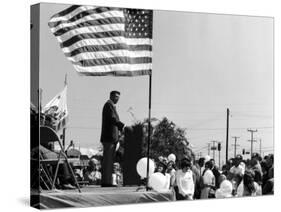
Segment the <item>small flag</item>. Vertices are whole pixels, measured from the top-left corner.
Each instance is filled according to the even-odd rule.
[[[48,125],[50,126],[57,131],[65,127],[68,118],[67,101],[67,85],[65,85],[64,89],[54,97],[51,101],[46,104],[42,111],[45,115],[48,122],[47,126]]]
[[[105,76],[109,75],[116,76],[134,76],[151,74],[152,68],[152,26],[153,10],[131,9],[74,5],[52,16],[48,24],[52,32],[56,37],[64,54],[73,65],[79,74],[89,76]]]

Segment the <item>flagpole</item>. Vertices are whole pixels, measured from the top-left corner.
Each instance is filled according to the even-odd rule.
[[[65,144],[66,130],[66,126],[64,126],[63,131],[62,139],[63,137],[62,141],[63,147],[65,150]],[[64,86],[67,86],[67,74],[65,74]]]
[[[148,133],[147,150],[147,178],[146,189],[148,192],[149,188],[148,186],[149,180],[149,163],[150,149],[151,133],[151,91],[152,77],[152,73],[150,73],[149,76],[149,106],[148,123]]]
[[[42,116],[43,120],[41,121],[42,106],[42,97],[43,89],[41,88],[40,87],[38,91],[39,103],[39,111],[38,116],[39,114],[39,124],[40,126],[42,122],[42,125],[45,125],[45,116]]]

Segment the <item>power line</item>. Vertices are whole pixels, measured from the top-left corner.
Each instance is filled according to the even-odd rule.
[[[187,128],[187,130],[201,131],[202,129],[202,131],[207,130],[205,131],[210,130],[225,130],[225,128],[196,128],[198,129],[194,128],[193,129],[191,128]],[[270,126],[266,126],[262,127],[258,127],[255,129],[271,129],[274,127]],[[248,128],[246,127],[244,128],[228,128],[231,130],[243,130]]]

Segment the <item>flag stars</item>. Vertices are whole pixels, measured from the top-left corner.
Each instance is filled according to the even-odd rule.
[[[150,18],[152,18],[152,14],[151,11],[145,10],[140,10],[136,9],[132,10],[133,9],[126,9],[128,10],[123,10],[125,11],[126,21],[125,26],[126,36],[134,38],[151,37],[152,35],[151,28],[148,26],[152,23],[151,22]]]

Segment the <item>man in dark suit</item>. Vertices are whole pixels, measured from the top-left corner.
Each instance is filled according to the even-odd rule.
[[[103,108],[102,115],[102,125],[101,138],[101,142],[103,145],[103,149],[102,172],[102,178],[101,182],[103,187],[108,187],[112,186],[112,182],[113,164],[115,155],[116,145],[118,142],[119,132],[123,132],[124,125],[119,119],[118,113],[117,113],[115,105],[118,101],[120,96],[120,92],[118,91],[111,91],[110,94],[110,98],[105,104]]]

